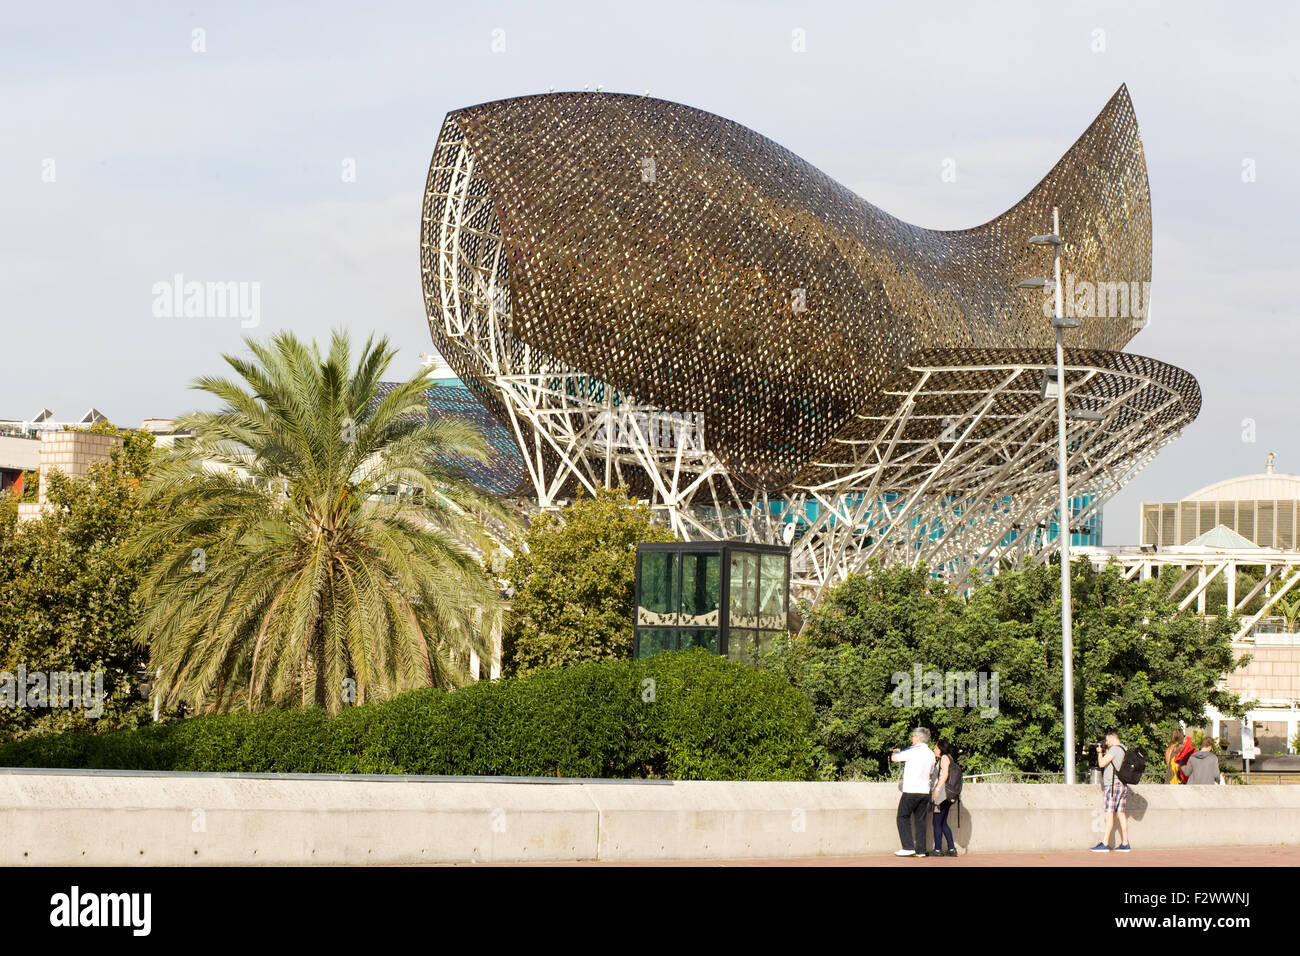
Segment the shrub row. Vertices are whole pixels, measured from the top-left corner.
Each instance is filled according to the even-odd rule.
[[[32,737],[0,747],[0,766],[185,771],[554,776],[558,777],[786,780],[812,776],[811,705],[783,676],[736,664],[702,650],[631,661],[601,662],[539,672],[523,678],[473,684],[458,691],[416,690],[381,703],[349,708],[333,719],[318,709],[199,716],[175,722],[98,734],[80,732]]]

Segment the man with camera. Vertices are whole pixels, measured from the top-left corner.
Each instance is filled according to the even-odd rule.
[[[1103,769],[1103,787],[1105,818],[1105,827],[1102,841],[1090,849],[1094,852],[1110,852],[1109,841],[1117,817],[1122,842],[1115,848],[1116,852],[1130,852],[1127,818],[1125,811],[1128,788],[1117,772],[1123,763],[1126,751],[1117,734],[1112,732],[1106,734],[1104,746],[1100,743],[1095,745],[1099,768]]]
[[[891,762],[904,762],[903,778],[900,786],[901,794],[897,815],[897,823],[902,849],[894,852],[896,856],[925,856],[927,852],[926,843],[926,816],[930,799],[930,775],[935,763],[935,756],[929,744],[930,732],[927,728],[919,727],[912,731],[912,745],[905,750],[894,749],[891,754]]]

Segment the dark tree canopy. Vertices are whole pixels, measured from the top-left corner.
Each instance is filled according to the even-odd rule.
[[[962,598],[922,568],[877,568],[844,581],[812,614],[803,638],[780,641],[767,661],[800,687],[816,709],[820,773],[826,777],[885,775],[889,750],[906,745],[909,728],[922,724],[957,745],[968,768],[1059,772],[1063,762],[1059,566],[1044,565],[1023,571],[1003,571]],[[1126,582],[1114,566],[1096,571],[1085,561],[1073,565],[1076,739],[1081,745],[1114,728],[1129,745],[1142,748],[1150,760],[1162,753],[1167,725],[1181,719],[1194,726],[1203,723],[1206,703],[1231,713],[1240,705],[1234,696],[1215,688],[1222,675],[1236,666],[1230,645],[1231,625],[1227,618],[1207,621],[1166,601],[1159,580]],[[957,687],[979,690],[974,684],[954,681],[951,697],[945,679],[936,694],[933,680],[916,682],[918,664],[921,674],[986,676],[985,697],[955,707]],[[991,698],[996,674],[996,707],[980,706]]]

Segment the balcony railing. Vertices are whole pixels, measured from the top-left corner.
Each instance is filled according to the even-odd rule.
[[[1281,619],[1265,619],[1258,622],[1250,632],[1257,646],[1300,646],[1300,626],[1289,624]]]

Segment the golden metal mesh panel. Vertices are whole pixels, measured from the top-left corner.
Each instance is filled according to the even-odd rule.
[[[952,232],[921,229],[886,214],[771,140],[717,115],[651,98],[605,93],[545,94],[482,104],[449,114],[435,151],[424,204],[422,267],[433,340],[448,362],[504,422],[507,416],[488,374],[503,363],[557,373],[554,385],[595,401],[632,399],[670,412],[703,413],[708,444],[734,478],[753,489],[780,491],[807,479],[834,439],[854,432],[855,414],[883,400],[882,390],[925,350],[1029,350],[1050,347],[1054,337],[1037,295],[1014,289],[1018,279],[1042,274],[1050,259],[1025,243],[1030,235],[1049,231],[1052,206],[1060,206],[1066,269],[1079,284],[1148,283],[1151,264],[1150,200],[1141,143],[1127,90],[1122,86],[1076,143],[1038,185],[1008,212],[980,227]],[[1067,336],[1075,349],[1118,352],[1135,332],[1131,315],[1088,318]],[[523,452],[553,461],[556,452],[539,441]],[[438,257],[454,243],[456,255]]]

